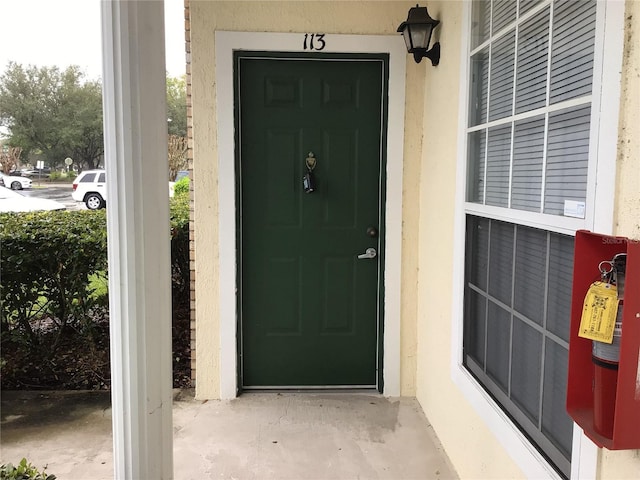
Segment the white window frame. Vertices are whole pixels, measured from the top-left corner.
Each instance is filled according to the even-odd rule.
[[[469,48],[471,40],[471,2],[465,2],[463,9],[460,79],[458,148],[454,234],[454,257],[452,295],[451,378],[505,450],[529,479],[547,478],[558,479],[562,478],[539,452],[463,365],[465,254],[466,215],[475,213],[490,218],[552,231],[572,235],[580,228],[607,234],[613,233],[613,223],[622,55],[624,40],[624,2],[613,0],[599,0],[597,4],[595,52],[595,72],[592,97],[592,115],[600,119],[591,126],[589,172],[587,183],[587,214],[585,219],[576,219],[467,203],[466,198],[467,170],[467,148],[469,85]],[[571,479],[596,479],[598,449],[574,422],[571,468]]]

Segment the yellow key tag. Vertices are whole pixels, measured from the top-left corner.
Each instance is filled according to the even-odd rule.
[[[611,344],[613,340],[613,336],[618,307],[617,287],[611,284],[600,282],[595,282],[590,287],[585,297],[580,325],[578,335],[580,337]]]

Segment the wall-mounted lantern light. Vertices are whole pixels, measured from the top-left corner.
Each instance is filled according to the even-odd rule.
[[[412,7],[409,11],[407,20],[401,23],[397,30],[402,33],[407,47],[408,52],[413,54],[416,63],[420,63],[423,57],[429,58],[434,66],[438,65],[440,57],[440,46],[439,41],[435,43],[429,51],[429,45],[433,30],[440,22],[430,17],[426,7],[419,7],[417,4],[416,7]]]

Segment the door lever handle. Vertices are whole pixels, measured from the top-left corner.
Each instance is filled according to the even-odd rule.
[[[358,255],[358,259],[372,259],[376,257],[377,253],[375,248],[370,247],[366,249],[365,253],[363,254]]]

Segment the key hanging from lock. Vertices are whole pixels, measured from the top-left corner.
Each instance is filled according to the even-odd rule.
[[[307,171],[303,177],[303,188],[305,193],[313,193],[316,189],[316,183],[315,176],[313,172],[315,168],[316,164],[316,159],[313,152],[309,152],[308,156],[305,160]]]

